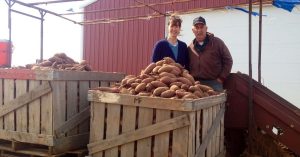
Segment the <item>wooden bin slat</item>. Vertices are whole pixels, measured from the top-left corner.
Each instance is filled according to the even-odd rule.
[[[206,148],[209,143],[210,139],[214,136],[213,135],[217,129],[217,126],[218,128],[220,122],[224,115],[225,111],[225,107],[224,105],[218,113],[211,127],[209,128],[208,133],[205,137],[204,136],[203,143],[199,146],[201,147],[197,148],[196,156],[201,156],[201,154],[204,154]]]
[[[129,143],[135,141],[139,139],[143,139],[148,137],[166,132],[172,130],[184,127],[189,125],[189,119],[187,115],[183,115],[178,117],[166,120],[159,123],[155,124],[145,127],[140,128],[134,131],[125,133],[108,139],[103,140],[99,140],[89,144],[88,146],[90,153],[95,154],[93,153],[99,152],[103,150],[109,149],[116,146]]]
[[[172,149],[172,157],[179,157],[186,156],[187,153],[188,155],[188,144],[187,146],[189,134],[188,129],[189,131],[188,127],[184,127],[182,128],[178,128],[180,129],[173,130],[173,148],[175,149]],[[178,117],[183,115],[185,114],[184,112],[174,111],[173,114],[174,117]]]
[[[28,103],[33,101],[45,94],[50,92],[51,90],[51,89],[48,83],[44,85],[40,86],[32,90],[25,94],[23,94],[17,98],[10,101],[1,106],[0,107],[0,117],[4,116],[4,115],[8,114],[16,109],[17,109]]]
[[[26,132],[27,130],[27,105],[26,105],[24,106],[23,106],[19,109],[16,112],[16,129],[17,131]],[[16,80],[16,97],[18,97],[26,93],[27,91],[27,81],[25,80]]]
[[[29,119],[28,117],[29,125],[29,129],[28,129],[30,133],[34,133],[39,134],[40,132],[40,106],[41,108],[40,100],[35,100],[31,102],[30,102],[28,106],[29,108],[28,107]],[[32,90],[39,87],[40,85],[40,81],[34,80],[30,80],[29,83],[29,90]]]
[[[53,94],[54,93],[50,92],[41,97],[41,134],[52,135],[53,135],[53,119],[48,117],[52,117],[53,109],[53,105],[52,107],[53,101],[52,96],[53,98]],[[45,84],[49,85],[49,81],[42,81],[42,85],[46,85]]]
[[[126,156],[131,157],[135,156],[152,157],[159,157],[170,156],[175,157],[180,156],[193,157],[197,156],[196,153],[200,156],[206,157],[211,156],[216,156],[220,154],[221,140],[223,133],[221,133],[221,120],[224,116],[224,103],[226,100],[226,94],[221,94],[213,97],[194,100],[176,100],[160,98],[147,97],[127,95],[89,90],[88,100],[92,102],[91,107],[92,116],[91,119],[91,140],[88,146],[90,155],[94,157],[103,155],[107,156],[116,156],[120,153],[121,156]],[[115,119],[118,123],[110,122],[108,117],[113,117],[116,115]],[[175,127],[170,127],[169,121],[177,122]],[[107,154],[110,150],[115,150],[114,154]],[[110,107],[116,107],[117,106],[118,110],[111,110]],[[115,126],[108,129],[109,125]],[[221,111],[219,106],[223,106]],[[185,122],[180,120],[186,119]],[[132,115],[129,116],[126,112]],[[131,118],[132,121],[128,123]],[[98,111],[92,111],[98,109]],[[120,125],[118,121],[120,119]],[[125,111],[130,110],[131,112]],[[100,112],[100,107],[102,111]]]
[[[39,144],[43,145],[54,146],[54,137],[51,135],[39,134],[23,132],[12,131],[4,130],[0,130],[0,135],[1,139],[10,140],[14,139],[13,140],[15,141],[24,142],[34,141],[35,144]]]
[[[168,156],[169,152],[169,140],[170,132],[166,132],[155,136],[154,149],[153,147],[154,155],[154,156],[159,157],[164,157]],[[171,118],[171,111],[167,110],[156,110],[156,123],[158,123],[162,121],[167,120]],[[143,116],[142,114],[141,116]]]
[[[72,149],[76,149],[84,146],[88,143],[89,135],[89,118],[90,114],[89,103],[87,99],[87,91],[92,87],[99,87],[99,85],[109,86],[113,82],[119,82],[124,78],[124,74],[116,73],[90,72],[60,71],[41,71],[13,69],[0,69],[0,140],[13,141],[20,142],[22,146],[28,146],[28,149],[42,148],[46,152],[48,156],[62,153]],[[0,148],[3,144],[0,141]]]
[[[113,105],[108,105],[107,108],[107,112],[110,113],[116,113],[114,114],[109,114],[108,113],[107,118],[106,127],[107,125],[106,139],[108,139],[115,136],[119,134],[120,116],[120,105],[115,105],[115,104]],[[112,148],[107,150],[106,149],[105,154],[106,156],[110,156],[112,157],[114,156],[118,156],[118,148]]]
[[[90,108],[88,105],[86,108],[79,113],[78,113],[72,117],[67,121],[59,128],[55,130],[55,134],[58,138],[59,137],[63,135],[72,129],[73,129],[81,123],[89,118]]]
[[[148,126],[152,124],[153,116],[153,109],[149,108],[139,108],[138,127],[138,128],[142,128],[146,126]],[[151,153],[151,137],[147,137],[147,138],[142,139],[138,141],[137,142],[137,156],[139,156],[150,157]]]
[[[95,103],[98,105],[92,105],[91,108],[91,123],[90,138],[90,142],[96,142],[96,140],[98,140],[100,141],[104,139],[104,130],[105,120],[104,122],[105,116],[105,104],[103,103]],[[102,157],[102,151],[101,153],[96,153],[98,154],[94,156],[96,157]]]
[[[87,99],[87,93],[89,89],[89,81],[80,81],[79,84],[79,112],[81,112],[87,108],[88,106],[89,108],[89,103]],[[81,133],[88,132],[89,128],[89,123],[90,119],[86,119],[86,121],[82,122],[79,126],[79,133]],[[91,81],[91,83],[92,85],[92,82],[98,82],[96,81]],[[92,86],[90,87],[92,88],[96,86],[94,86],[90,85]],[[99,82],[98,85],[96,87],[98,87],[99,86]],[[87,115],[89,115],[88,113]]]
[[[3,86],[4,79],[1,79],[0,77],[0,107],[2,107],[4,103],[4,97],[3,99],[4,91],[4,84]],[[3,119],[4,121],[3,117],[0,116],[0,130],[3,129],[4,129],[3,126]]]
[[[5,103],[9,102],[14,99],[14,90],[10,90],[13,89],[14,89],[14,80],[6,79],[4,79],[4,106],[6,107],[10,106],[9,105]],[[13,112],[11,112],[5,115],[4,116],[4,126],[6,129],[7,130],[13,131],[15,126],[14,125],[14,115],[15,113]]]
[[[130,132],[135,130],[136,118],[136,114],[137,110],[136,107],[133,107],[129,106],[125,108],[123,108],[123,113],[122,130],[122,134]],[[135,156],[134,155],[134,142],[130,142],[121,146],[121,157]]]
[[[66,85],[67,91],[67,100],[66,104],[67,108],[67,114],[66,112],[67,121],[69,120],[77,114],[79,109],[78,108],[79,106],[77,97],[78,89],[78,81],[67,81]],[[74,127],[68,132],[68,136],[70,136],[78,134],[78,126]]]
[[[191,100],[181,100],[162,98],[158,99],[154,97],[142,97],[142,98],[138,96],[132,95],[119,94],[102,92],[95,92],[92,90],[90,90],[88,96],[88,100],[91,101],[98,102],[102,102],[114,104],[119,104],[133,106],[149,108],[163,109],[167,110],[186,111],[195,111],[203,109],[208,108],[221,103],[225,101],[226,100],[226,96],[225,95],[219,96],[213,96],[206,98],[202,98],[198,99],[199,101],[194,102]],[[171,105],[168,104],[173,104]]]

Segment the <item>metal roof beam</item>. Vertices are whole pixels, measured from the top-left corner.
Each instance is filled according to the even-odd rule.
[[[46,1],[31,3],[26,3],[30,5],[36,5],[47,4],[60,3],[67,2],[80,1],[84,1],[82,0],[54,0],[50,1]]]
[[[62,16],[54,12],[44,9],[37,7],[33,5],[28,4],[17,0],[10,0],[21,5],[35,9],[37,9],[37,10],[45,12],[56,16],[64,19],[74,23],[76,24],[80,24],[79,23],[75,21],[68,18]]]
[[[33,18],[40,20],[44,20],[42,18],[38,17],[25,13],[12,9],[11,10],[11,11],[19,14],[27,16]]]

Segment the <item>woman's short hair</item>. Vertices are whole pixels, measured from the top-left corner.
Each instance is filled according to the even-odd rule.
[[[174,26],[178,26],[181,27],[182,20],[179,16],[173,15],[171,16],[170,17],[168,23],[168,25]]]

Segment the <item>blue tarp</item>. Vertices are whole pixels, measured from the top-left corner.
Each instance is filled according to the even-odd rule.
[[[249,11],[243,8],[239,7],[226,6],[225,8],[228,9],[234,9],[247,13],[249,13]],[[259,13],[255,12],[252,12],[252,15],[255,16],[259,16]],[[263,15],[261,16],[265,16],[267,15]]]
[[[290,12],[292,11],[295,6],[295,5],[300,4],[300,0],[273,0],[273,5],[279,8],[281,8],[285,10],[288,10]]]

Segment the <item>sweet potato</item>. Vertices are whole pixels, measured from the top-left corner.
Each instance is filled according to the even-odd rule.
[[[170,86],[174,85],[178,85],[176,86],[181,87],[183,83],[181,82],[174,82],[170,84]]]
[[[163,92],[169,89],[168,87],[160,87],[156,88],[153,92],[153,95],[156,96],[160,96],[162,92]]]
[[[156,64],[154,63],[150,63],[145,69],[143,72],[143,74],[147,74],[151,73],[154,68],[156,67]]]
[[[182,97],[182,99],[197,99],[200,98],[195,95],[196,94],[191,93],[189,94],[188,94]]]
[[[146,83],[147,84],[155,80],[155,79],[150,77],[150,78],[143,79],[142,82],[142,83]]]
[[[154,87],[158,88],[156,87],[167,87],[167,85],[159,81],[152,81],[151,83]]]
[[[146,88],[146,83],[140,83],[135,89],[136,93],[138,93],[145,90]]]
[[[160,81],[165,84],[168,85],[173,82],[177,80],[175,78],[171,78],[167,76],[165,76],[161,78],[160,77]],[[174,81],[174,79],[175,79],[175,80]]]
[[[118,88],[114,87],[113,88],[109,87],[98,87],[97,89],[101,91],[109,92],[114,93],[119,93],[120,92]]]
[[[196,85],[203,91],[206,92],[210,90],[214,90],[212,88],[206,85],[198,84],[200,85]]]
[[[175,63],[175,62],[172,58],[168,57],[164,57],[163,59],[165,64],[168,64]]]
[[[162,66],[164,64],[164,60],[159,60],[161,61],[156,62],[157,67],[158,66]]]
[[[175,91],[171,90],[167,90],[163,92],[162,92],[160,96],[164,98],[170,98],[174,96],[175,95]]]
[[[184,72],[183,71],[182,76],[187,79],[193,84],[195,84],[195,80],[194,80],[193,76],[186,72]]]
[[[184,84],[188,84],[187,85],[191,86],[194,84],[192,82],[184,77],[179,77],[176,79]]]
[[[170,90],[177,91],[175,90],[181,89],[176,85],[172,85],[170,88]]]
[[[167,72],[171,72],[172,70],[172,66],[168,65],[166,65],[164,64],[158,71],[158,73]]]
[[[166,72],[163,72],[158,75],[161,77],[167,76],[171,78],[176,78],[176,76],[174,74]]]

